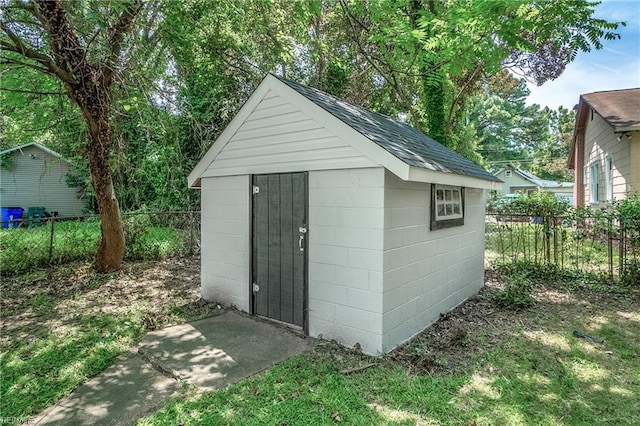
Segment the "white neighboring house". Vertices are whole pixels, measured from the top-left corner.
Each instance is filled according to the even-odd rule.
[[[273,75],[268,75],[188,177],[189,187],[202,190],[202,250],[201,289],[202,297],[298,327],[310,336],[334,339],[347,346],[360,344],[363,351],[370,354],[386,352],[414,336],[446,312],[477,292],[484,285],[484,219],[486,190],[501,188],[501,182],[494,176],[407,125],[316,90]]]
[[[24,209],[25,218],[29,207],[44,207],[48,213],[58,212],[59,216],[74,216],[81,215],[85,206],[85,200],[78,197],[78,189],[69,187],[66,182],[66,176],[73,171],[73,164],[62,158],[60,154],[36,142],[33,142],[5,150],[0,153],[3,158],[0,170],[0,206],[5,207],[19,207]]]
[[[573,188],[574,184],[571,182],[560,182],[542,179],[527,171],[517,168],[506,168],[499,171],[495,174],[498,178],[504,182],[504,186],[500,192],[503,194],[529,194],[538,191],[542,191],[554,193],[557,197],[566,200],[573,206]]]

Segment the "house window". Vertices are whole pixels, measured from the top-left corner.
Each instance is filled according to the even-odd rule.
[[[593,162],[590,166],[590,203],[599,203],[599,168],[597,162]]]
[[[512,171],[510,170],[506,170],[504,174],[505,176],[505,177],[509,178],[512,177]]]
[[[431,230],[441,229],[456,226],[464,225],[464,188],[455,186],[437,185],[433,184],[431,188]]]
[[[605,159],[605,169],[606,201],[613,201],[613,161],[611,156],[607,155]]]

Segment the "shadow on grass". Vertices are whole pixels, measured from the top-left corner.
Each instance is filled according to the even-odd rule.
[[[126,263],[123,271],[111,274],[97,274],[86,264],[74,264],[4,279],[2,283],[3,303],[2,315],[1,410],[3,416],[22,417],[34,414],[56,401],[89,378],[109,367],[119,355],[127,350],[149,330],[163,327],[169,323],[181,322],[221,312],[208,304],[197,300],[197,281],[197,261],[185,259],[178,262],[182,265],[174,268],[160,262]]]
[[[574,296],[563,299],[539,301],[534,308],[519,314],[510,313],[505,317],[516,321],[499,322],[501,340],[495,346],[470,353],[474,360],[455,372],[418,376],[374,358],[356,357],[349,362],[363,363],[375,362],[379,365],[351,374],[340,373],[350,355],[348,351],[336,352],[327,357],[316,353],[296,358],[221,391],[205,393],[186,399],[174,399],[160,411],[142,420],[140,425],[157,424],[250,424],[335,424],[337,415],[344,424],[366,425],[373,424],[403,425],[408,424],[573,424],[634,424],[640,412],[640,401],[637,396],[640,385],[636,363],[640,354],[639,315],[636,301],[621,301],[602,304]],[[596,344],[572,336],[575,329],[604,340],[604,344]]]
[[[32,415],[45,408],[73,390],[78,384],[104,370],[145,331],[139,324],[125,323],[120,319],[109,315],[86,316],[78,326],[61,335],[51,331],[37,338],[20,340],[12,343],[11,351],[3,354],[0,364],[2,372],[1,384],[2,398],[1,404],[3,417],[23,417]]]
[[[575,315],[576,303],[539,303],[536,308],[522,314],[529,317],[527,324],[505,333],[503,341],[495,348],[481,355],[476,368],[464,375],[455,375],[448,379],[433,377],[397,377],[383,372],[363,374],[358,380],[361,389],[376,389],[369,396],[379,404],[429,420],[446,423],[513,424],[636,424],[640,409],[640,400],[637,396],[640,389],[637,362],[640,357],[640,315],[632,303],[629,307],[632,311],[600,310],[595,306],[584,305],[583,313]],[[595,344],[573,336],[573,330],[581,330],[604,340],[604,344]],[[445,382],[436,388],[447,389],[448,396],[434,402],[434,383]],[[535,321],[535,316],[545,312],[543,321]],[[388,391],[397,385],[399,391]]]

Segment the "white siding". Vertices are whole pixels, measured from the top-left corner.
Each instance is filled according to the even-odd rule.
[[[69,163],[35,146],[29,146],[11,153],[11,168],[7,169],[3,167],[0,171],[0,204],[4,207],[20,207],[24,209],[25,218],[29,207],[44,207],[49,212],[57,211],[61,216],[74,216],[81,215],[85,206],[85,201],[78,198],[78,189],[68,187],[66,183],[66,175],[72,171]]]
[[[319,171],[309,172],[309,334],[314,337],[321,336],[326,339],[333,339],[349,347],[359,343],[365,353],[376,354],[382,350],[382,286],[384,203],[384,178],[385,172],[383,168]]]
[[[249,311],[250,295],[249,289],[250,281],[249,271],[250,259],[250,192],[248,175],[239,176],[208,178],[202,179],[202,223],[201,291],[203,299],[220,302],[225,305],[232,305],[243,311]]]
[[[385,173],[384,217],[383,302],[383,334],[382,351],[388,351],[415,335],[432,323],[443,313],[454,307],[475,293],[484,284],[484,220],[485,190],[465,188],[465,225],[430,232],[430,185],[403,181],[389,173]]]
[[[610,155],[613,162],[612,178],[613,182],[613,197],[615,201],[625,198],[626,194],[631,188],[630,184],[631,170],[631,155],[630,142],[625,136],[619,142],[613,128],[594,111],[593,120],[587,119],[585,134],[585,164],[586,171],[575,171],[585,174],[584,186],[585,204],[598,206],[605,204],[606,193],[605,170],[605,155]],[[595,162],[599,164],[599,198],[602,202],[594,204],[590,198],[590,186],[591,180],[590,165]]]
[[[376,166],[372,162],[312,118],[270,90],[209,166],[202,176],[219,176],[227,174],[251,174],[348,168],[359,168]]]

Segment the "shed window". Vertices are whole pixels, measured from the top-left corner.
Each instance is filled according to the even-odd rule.
[[[431,230],[433,230],[464,225],[464,188],[455,186],[437,185],[433,184],[431,188]]]
[[[506,178],[507,177],[512,177],[512,171],[510,170],[506,170],[504,174]]]

